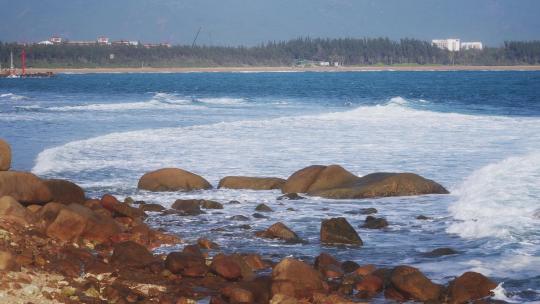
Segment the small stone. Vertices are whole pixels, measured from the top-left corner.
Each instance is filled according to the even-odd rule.
[[[250,219],[245,216],[241,215],[237,215],[230,217],[229,220],[234,221],[247,221]]]
[[[253,216],[253,217],[258,219],[267,218],[268,218],[268,217],[262,214],[258,213],[255,213],[251,215]]]
[[[299,195],[296,193],[288,193],[278,197],[277,200],[299,200],[304,199],[306,198]]]
[[[255,209],[255,211],[264,212],[273,212],[273,209],[266,205],[267,204],[262,203],[258,205],[257,205]]]

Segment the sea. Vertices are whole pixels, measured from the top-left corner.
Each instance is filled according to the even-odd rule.
[[[13,170],[30,171],[44,178],[68,179],[82,186],[89,197],[99,197],[106,193],[170,207],[175,200],[191,198],[215,200],[224,204],[224,210],[207,210],[206,214],[192,217],[151,213],[147,221],[150,225],[178,235],[188,244],[203,236],[217,242],[225,252],[253,252],[275,261],[290,256],[310,261],[322,252],[330,253],[340,260],[389,267],[405,264],[417,267],[436,283],[445,283],[466,271],[480,272],[500,283],[493,298],[512,303],[540,303],[540,71],[375,71],[370,72],[172,73],[166,74],[61,74],[47,79],[0,79],[0,136],[11,144],[13,151]],[[332,200],[313,197],[292,201],[276,200],[281,192],[215,189],[202,191],[154,193],[136,190],[138,179],[146,172],[166,167],[177,167],[202,175],[216,187],[220,179],[229,175],[264,176],[286,178],[299,169],[316,164],[338,164],[360,176],[375,172],[413,172],[441,183],[451,194],[372,199]],[[320,221],[333,217],[346,217],[365,243],[360,247],[330,247],[319,244]],[[277,221],[283,222],[305,240],[307,244],[287,244],[280,241],[255,238],[254,231],[265,229]],[[366,216],[359,213],[361,208],[373,208],[390,223],[386,229],[376,230],[361,228]],[[441,247],[452,247],[458,254],[428,258],[425,253]],[[253,218],[254,207],[263,202],[273,209],[262,218]],[[157,248],[157,252],[180,250],[182,245]],[[230,220],[233,215],[246,215],[247,221]],[[429,220],[417,220],[418,215],[425,215]],[[374,302],[385,303],[380,295]]]

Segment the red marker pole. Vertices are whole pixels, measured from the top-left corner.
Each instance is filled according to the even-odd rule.
[[[22,75],[25,76],[26,72],[26,53],[24,48],[22,51],[21,57],[22,69]]]

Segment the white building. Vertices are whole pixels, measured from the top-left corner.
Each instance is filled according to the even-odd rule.
[[[54,36],[52,37],[48,40],[54,44],[60,44],[64,41],[63,40],[62,38],[57,36]]]
[[[45,41],[41,41],[36,44],[43,45],[53,45],[54,43],[50,41],[46,40]]]
[[[439,48],[449,50],[447,51],[455,52],[459,51],[461,48],[461,44],[460,39],[434,39],[436,40],[432,40],[432,45],[433,45]]]
[[[105,37],[101,36],[103,37],[98,37],[97,40],[98,43],[101,44],[106,44],[106,45],[110,44],[109,42],[109,38],[107,37]]]
[[[469,49],[481,50],[483,49],[483,45],[482,42],[462,42],[461,45],[461,49],[464,50],[471,50]]]

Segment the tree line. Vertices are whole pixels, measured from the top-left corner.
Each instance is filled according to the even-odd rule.
[[[115,45],[92,45],[82,46],[66,44],[50,45],[42,45],[34,44],[25,46],[14,43],[0,42],[0,62],[5,69],[9,64],[10,51],[14,53],[16,66],[20,66],[20,54],[23,48],[26,50],[28,66],[37,68],[70,67],[76,68],[89,67],[217,67],[244,66],[288,66],[313,62],[337,62],[345,66],[366,65],[447,65],[451,64],[468,65],[533,65],[540,64],[540,41],[509,41],[498,47],[487,47],[482,50],[463,50],[459,52],[451,52],[437,48],[429,42],[416,39],[403,39],[396,41],[385,38],[364,38],[360,39],[350,38],[333,39],[311,38],[300,38],[289,41],[269,42],[252,47],[204,46],[194,46],[180,45],[171,47],[163,46],[148,48],[141,46]]]

